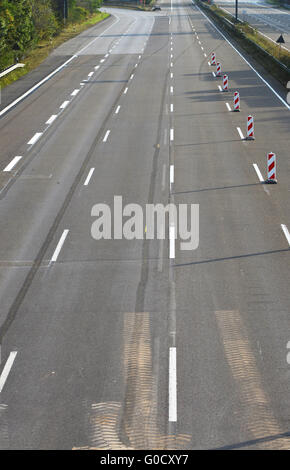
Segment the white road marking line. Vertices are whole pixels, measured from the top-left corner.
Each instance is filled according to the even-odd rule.
[[[232,111],[230,106],[229,103],[225,103],[228,110],[228,111]]]
[[[71,96],[76,96],[79,92],[80,90],[79,89],[75,89],[71,94]]]
[[[102,59],[101,58],[100,63],[103,63],[105,60],[106,59]]]
[[[173,112],[174,106],[172,102],[170,105],[170,112]]]
[[[210,62],[208,60],[208,65],[211,66]]]
[[[199,41],[198,40],[198,44],[201,45],[201,42]]]
[[[218,85],[218,88],[221,93],[222,91],[222,89],[220,85]]]
[[[138,64],[136,62],[135,67],[136,69],[138,65]]]
[[[126,94],[128,90],[128,87],[126,87],[124,91],[124,94]]]
[[[93,76],[94,72],[90,72],[88,75],[88,77],[89,77]]]
[[[108,52],[105,56],[106,59],[109,55]]]
[[[59,241],[51,259],[50,263],[55,262],[56,262],[57,259],[64,243],[67,236],[69,232],[69,230],[65,229],[67,230],[64,230],[62,235]]]
[[[173,94],[173,86],[170,86],[170,93]]]
[[[169,257],[170,259],[174,259],[175,257],[175,227],[176,226],[172,225],[169,228]]]
[[[81,88],[82,87],[86,84],[82,82],[80,84]]]
[[[65,101],[61,104],[60,109],[65,109],[68,105],[70,102],[71,101],[66,100],[68,101]]]
[[[105,135],[103,141],[104,142],[106,142],[109,136],[111,131],[109,130],[108,130]]]
[[[141,59],[141,55],[140,56],[139,54],[138,59]]]
[[[177,381],[176,358],[176,347],[170,347],[169,350],[169,391],[168,389],[169,395],[169,418],[168,418],[170,422],[176,422],[177,420]]]
[[[264,182],[264,179],[257,164],[255,163],[253,163],[253,166],[257,174],[258,178],[260,182]]]
[[[173,58],[173,54],[170,54],[170,58],[172,59]]]
[[[170,66],[171,67],[173,67],[173,63],[171,61]]]
[[[109,53],[112,53],[112,49],[111,50],[110,48]]]
[[[207,57],[207,55],[208,54],[204,53],[204,57]]]
[[[172,127],[170,130],[170,141],[173,141],[174,139],[174,130]]]
[[[237,130],[239,134],[241,139],[244,140],[244,136],[240,128],[241,127],[237,127]]]
[[[42,133],[37,133],[31,138],[27,144],[30,145],[34,145],[39,139],[42,135],[44,133],[40,132]]]
[[[130,79],[131,80],[134,78],[134,74],[131,74]]]
[[[22,156],[17,156],[15,157],[14,157],[10,163],[4,168],[3,172],[10,172],[14,167],[22,158]]]
[[[200,9],[199,7],[195,5],[196,7],[205,18],[209,21],[216,31],[220,32],[219,33],[227,42],[237,53],[246,63],[256,74],[268,87],[284,105],[290,110],[290,105],[286,103],[286,102],[271,86],[256,70],[246,59],[233,45],[224,35],[214,24]]]
[[[1,393],[5,384],[9,374],[12,367],[17,354],[17,351],[12,351],[14,352],[10,352],[10,354],[7,360],[0,377],[0,393]]]
[[[213,77],[217,77],[216,76],[215,72],[212,71],[212,72]]]
[[[170,73],[170,78],[173,78],[173,72]]]
[[[281,224],[281,227],[288,242],[288,243],[290,247],[290,234],[286,225],[285,224]]]
[[[86,186],[88,185],[93,173],[95,169],[96,168],[91,168],[85,181],[84,184]]]
[[[170,165],[170,183],[173,184],[174,182],[174,165]]]
[[[116,109],[115,114],[118,114],[121,106],[119,105]]]
[[[58,115],[52,115],[46,122],[46,124],[50,125],[57,119]]]

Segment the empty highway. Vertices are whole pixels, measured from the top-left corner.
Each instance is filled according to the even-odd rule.
[[[223,36],[196,5],[187,0],[160,1],[161,11],[145,12],[112,8],[110,18],[59,47],[39,69],[2,91],[0,114],[0,300],[0,449],[290,449],[290,210],[289,109],[284,90],[266,77]],[[199,205],[199,242],[196,250],[182,250],[180,237],[165,224],[165,239],[127,239],[120,237],[96,240],[92,235],[95,204],[105,204],[113,209],[114,196],[122,196],[124,204],[176,204]],[[277,184],[265,185],[267,153],[277,154]],[[214,51],[229,79],[229,91],[225,93],[210,61]],[[248,114],[254,117],[256,140],[245,140]],[[234,91],[240,92],[241,112],[233,112]],[[118,221],[111,222],[118,233]]]

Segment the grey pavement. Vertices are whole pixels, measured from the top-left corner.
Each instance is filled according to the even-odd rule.
[[[162,10],[156,13],[111,9],[112,19],[87,37],[75,38],[54,53],[63,58],[77,56],[64,68],[0,119],[1,158],[0,321],[1,364],[0,369],[0,449],[289,449],[290,400],[289,396],[290,364],[286,361],[290,343],[289,296],[289,212],[289,106],[224,39],[197,7],[183,0],[160,3]],[[123,196],[123,204],[200,204],[199,246],[194,251],[182,251],[180,238],[169,240],[167,223],[165,240],[94,239],[91,235],[93,205],[106,202],[112,209],[115,195]],[[266,154],[271,151],[277,154],[278,185],[263,185],[256,170],[266,177]],[[218,91],[221,80],[213,77],[214,68],[207,63],[214,50],[229,78],[229,93]],[[237,127],[245,136],[247,115],[255,116],[255,141],[242,140]],[[241,113],[232,113],[233,91],[241,92]],[[16,156],[21,157],[10,171],[5,171]]]

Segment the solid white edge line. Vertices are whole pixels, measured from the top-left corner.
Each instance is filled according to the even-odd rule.
[[[60,239],[54,252],[50,262],[56,262],[57,259],[64,243],[67,236],[69,232],[69,230],[65,229],[67,230],[64,230],[62,235]]]
[[[10,163],[4,168],[3,172],[10,172],[14,167],[22,158],[22,156],[17,156],[15,157],[14,157]]]
[[[37,133],[31,138],[27,144],[30,145],[34,145],[39,139],[42,135],[44,133],[40,132],[42,133]]]
[[[244,140],[244,136],[240,128],[241,127],[237,127],[237,130],[239,134],[241,139]]]
[[[285,224],[281,224],[281,227],[288,242],[288,243],[290,247],[290,234],[286,225]]]
[[[170,347],[169,350],[169,387],[168,391],[169,395],[169,413],[168,420],[171,422],[177,422],[177,388],[176,353],[176,347]]]
[[[258,166],[256,163],[253,163],[253,166],[257,174],[258,178],[260,182],[264,182],[264,179]]]
[[[56,118],[57,120],[58,115],[52,115],[46,122],[46,124],[50,125],[51,124],[55,121]]]
[[[202,14],[211,24],[227,42],[238,54],[247,64],[256,74],[268,87],[284,105],[289,111],[290,109],[290,105],[288,105],[284,99],[274,90],[271,86],[256,70],[246,59],[233,45],[224,35],[214,24],[207,16],[206,14],[202,12],[200,8],[196,5],[195,4],[196,7]]]
[[[9,374],[12,367],[17,354],[17,351],[12,351],[9,356],[4,367],[0,377],[0,393],[1,393],[5,384]]]
[[[111,131],[109,130],[108,129],[104,137],[103,142],[106,142],[109,136]]]
[[[93,173],[95,169],[96,168],[91,168],[86,179],[84,183],[84,186],[87,186],[88,185]]]

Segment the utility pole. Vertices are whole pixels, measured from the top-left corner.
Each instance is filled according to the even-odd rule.
[[[235,21],[238,22],[238,0],[235,0]]]

